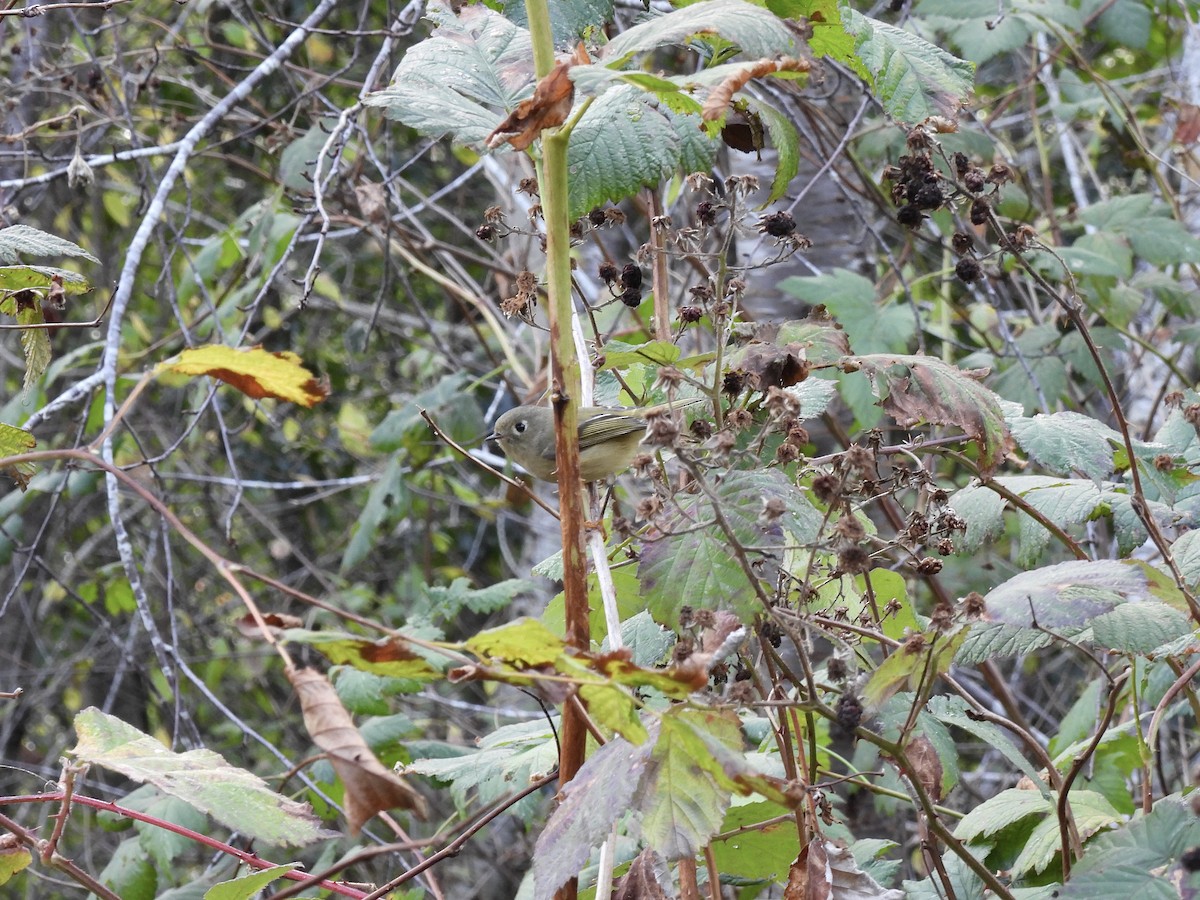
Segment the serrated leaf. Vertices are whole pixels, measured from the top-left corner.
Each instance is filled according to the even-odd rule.
[[[649,363],[659,365],[671,365],[680,358],[681,351],[678,345],[666,340],[655,340],[638,345],[628,344],[618,341],[608,341],[604,346],[603,361],[598,370],[623,369],[636,363]]]
[[[1122,439],[1119,433],[1102,422],[1080,413],[1066,411],[1052,414],[1037,414],[1031,418],[1022,416],[1010,421],[1011,432],[1018,445],[1033,459],[1056,474],[1069,475],[1077,471],[1094,480],[1108,477],[1114,470],[1114,447],[1121,445]]]
[[[1001,754],[1029,779],[1045,796],[1049,797],[1049,790],[1042,777],[1019,751],[1008,733],[993,723],[975,718],[965,700],[952,696],[938,696],[930,699],[926,705],[927,712],[944,723],[958,728],[976,737],[985,745]]]
[[[17,291],[27,289],[48,289],[59,280],[66,295],[79,295],[92,290],[92,283],[80,274],[60,268],[43,266],[18,265],[0,267],[0,293]]]
[[[13,876],[28,867],[32,862],[32,856],[29,851],[22,846],[0,848],[0,885],[7,883]]]
[[[610,67],[634,55],[681,43],[692,35],[699,33],[714,33],[739,47],[744,56],[754,58],[794,55],[797,49],[795,38],[782,20],[764,8],[739,0],[702,0],[684,8],[655,18],[626,30],[617,36],[604,47],[602,57]]]
[[[32,450],[36,447],[36,440],[30,432],[4,423],[0,423],[0,460],[9,457],[20,455]],[[5,473],[14,480],[22,490],[26,489],[35,469],[33,465],[29,463],[18,465],[6,465],[0,466],[0,471]]]
[[[594,100],[571,133],[568,149],[569,193],[569,217],[574,220],[604,202],[623,200],[645,186],[654,185],[681,167],[688,172],[707,168],[715,156],[717,143],[703,135],[700,117],[676,113],[636,87],[623,84],[609,90]]]
[[[865,16],[848,7],[842,7],[842,16],[846,31],[855,37],[855,51],[871,76],[874,92],[890,116],[902,122],[914,125],[931,116],[941,116],[954,120],[973,90],[975,66],[913,34]]]
[[[25,360],[24,391],[29,391],[34,383],[44,374],[52,359],[52,352],[48,329],[39,327],[31,328],[21,329],[20,340]],[[20,303],[16,313],[17,324],[22,326],[45,325],[45,319],[40,303],[36,302]]]
[[[1194,623],[1186,612],[1161,603],[1125,604],[1095,618],[1091,624],[1093,641],[1098,645],[1117,652],[1148,655],[1157,649],[1194,631]]]
[[[911,311],[903,306],[889,301],[877,303],[875,285],[861,275],[839,268],[828,274],[804,277],[793,276],[783,280],[778,286],[781,290],[812,305],[824,305],[845,331],[853,352],[866,354],[904,351],[916,330],[916,321]]]
[[[1012,866],[1014,876],[1019,877],[1030,872],[1040,873],[1058,858],[1061,851],[1061,829],[1056,816],[1051,815],[1035,826]],[[1075,789],[1069,793],[1069,802],[1073,819],[1081,838],[1086,839],[1099,830],[1120,821],[1122,817],[1102,795],[1094,791]]]
[[[98,259],[89,252],[73,242],[26,225],[18,224],[0,229],[0,263],[9,264],[19,263],[21,254],[34,257],[57,256],[80,257],[99,264]]]
[[[979,464],[981,472],[988,474],[998,466],[1011,445],[1011,436],[997,395],[980,383],[987,370],[964,371],[932,356],[871,355],[856,357],[863,371],[869,375],[881,406],[902,428],[924,423],[957,426],[979,445]]]
[[[153,900],[157,887],[157,875],[151,861],[136,839],[127,839],[119,844],[99,876],[99,880],[110,888],[124,900]]]
[[[466,642],[467,649],[483,659],[500,659],[515,666],[534,667],[554,664],[564,652],[566,646],[563,639],[555,635],[537,619],[523,618],[511,623],[476,634]]]
[[[298,867],[298,862],[284,865],[274,866],[232,880],[220,882],[208,890],[204,895],[204,900],[251,900],[265,887]]]
[[[445,758],[418,758],[406,767],[406,771],[429,776],[451,784],[451,793],[458,807],[462,810],[475,803],[488,805],[553,770],[557,764],[557,745],[553,728],[557,723],[540,718],[534,721],[500,727],[479,739],[479,750],[466,752],[457,747]],[[527,811],[537,804],[536,798],[527,798],[515,812]]]
[[[1173,879],[1175,872],[1174,865],[1185,852],[1200,843],[1200,821],[1187,809],[1176,795],[1159,800],[1149,814],[1098,836],[1088,844],[1086,853],[1073,865],[1071,881],[1057,889],[1057,896],[1067,900],[1127,900],[1132,897],[1152,899],[1176,900],[1181,895]]]
[[[255,775],[231,766],[217,754],[204,748],[175,754],[156,739],[142,733],[126,723],[95,708],[88,708],[78,713],[74,720],[79,742],[69,753],[76,758],[120,773],[139,782],[147,782],[207,813],[228,827],[270,844],[304,845],[332,835],[321,828],[310,807],[277,794]]]
[[[752,97],[748,97],[747,102],[751,109],[758,114],[766,128],[772,145],[776,151],[775,171],[768,196],[758,208],[763,208],[783,197],[799,170],[800,159],[799,134],[791,119],[782,113],[769,103],[762,103]]]
[[[900,690],[916,691],[919,686],[948,671],[956,653],[966,637],[966,630],[961,630],[951,635],[946,635],[935,631],[911,638],[893,651],[875,670],[861,692],[863,697],[873,709],[879,709],[887,699]]]
[[[261,347],[235,348],[222,345],[208,345],[183,351],[174,358],[159,365],[156,370],[192,376],[210,376],[231,385],[252,398],[273,397],[310,408],[328,396],[328,388],[320,383],[301,363],[300,357],[289,351],[270,352]]]
[[[389,87],[365,96],[364,105],[386,108],[387,114],[428,137],[450,135],[460,143],[482,143],[508,112],[533,91],[533,61],[529,32],[481,4],[464,6],[457,16],[438,3],[429,6],[429,14],[439,25],[432,35],[409,49],[395,71]]]
[[[704,608],[731,608],[745,621],[761,610],[752,582],[729,551],[727,538],[714,519],[707,497],[695,496],[682,501],[678,515],[664,523],[664,532],[644,543],[639,568],[642,593],[650,609],[660,621],[674,622],[683,603]],[[715,489],[723,516],[741,545],[755,548],[757,554],[769,553],[794,545],[806,546],[818,538],[822,517],[806,498],[778,469],[756,472],[733,472]],[[759,520],[766,500],[780,500],[786,513],[779,519],[768,522]],[[761,577],[774,578],[765,571]]]
[[[538,838],[533,856],[532,875],[538,897],[551,897],[558,888],[577,875],[589,858],[592,848],[603,842],[615,822],[630,809],[648,763],[649,745],[638,747],[621,738],[615,738],[602,746],[589,758],[562,791],[563,797]]]
[[[332,631],[315,632],[302,629],[288,629],[278,637],[281,642],[306,644],[312,646],[334,663],[348,665],[379,675],[425,682],[442,679],[443,675],[439,668],[430,661],[431,654],[406,640],[402,634],[373,641],[351,634]]]
[[[586,37],[589,31],[601,29],[613,18],[613,0],[548,0],[553,43],[560,48]],[[528,22],[525,4],[520,0],[502,0],[501,5],[505,16],[519,26],[527,28]]]

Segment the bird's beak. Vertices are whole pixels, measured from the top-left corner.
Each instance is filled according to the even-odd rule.
[[[500,439],[498,434],[494,430],[484,438],[485,443],[492,442],[499,442]]]

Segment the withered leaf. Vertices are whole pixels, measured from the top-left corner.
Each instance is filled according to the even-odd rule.
[[[343,784],[347,819],[352,834],[357,834],[365,822],[380,811],[396,808],[408,809],[422,819],[428,815],[427,803],[419,793],[382,764],[369,748],[327,678],[316,670],[306,668],[287,672],[300,702],[305,726],[314,742],[326,755]]]
[[[487,138],[487,147],[494,149],[508,142],[515,150],[524,150],[538,137],[543,130],[561,125],[570,113],[574,97],[574,85],[567,73],[573,61],[560,61],[538,84],[532,97],[521,102],[517,107]]]
[[[671,884],[669,870],[663,858],[652,849],[647,847],[635,858],[626,874],[619,879],[615,886],[612,900],[671,900],[673,895],[663,886]]]

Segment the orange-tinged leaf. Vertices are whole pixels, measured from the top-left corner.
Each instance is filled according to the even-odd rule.
[[[229,384],[253,398],[273,397],[310,408],[328,396],[328,388],[317,380],[301,363],[300,357],[288,351],[270,352],[259,346],[248,348],[235,348],[219,345],[208,345],[183,351],[173,359],[160,365],[158,371],[166,371],[187,375],[208,375]]]
[[[288,676],[299,698],[305,726],[314,742],[326,755],[344,786],[346,815],[351,832],[357,834],[365,822],[379,812],[394,808],[409,809],[422,819],[428,815],[427,803],[420,794],[381,763],[371,750],[338,697],[335,688],[322,673],[312,669],[289,670]]]

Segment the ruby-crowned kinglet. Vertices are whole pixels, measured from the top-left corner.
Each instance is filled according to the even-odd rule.
[[[707,402],[700,397],[652,407],[627,409],[617,408],[583,407],[578,410],[581,479],[586,482],[602,480],[628,468],[645,436],[647,417]],[[557,481],[554,410],[543,406],[519,406],[501,415],[488,439],[497,441],[506,455],[537,478],[547,481]]]

